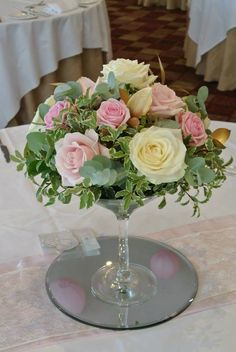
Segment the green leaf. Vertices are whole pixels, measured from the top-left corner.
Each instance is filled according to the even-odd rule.
[[[28,163],[27,168],[27,172],[30,177],[33,176],[35,176],[39,174],[39,172],[37,166],[39,162],[38,160],[33,160],[32,162]]]
[[[17,150],[15,152],[16,157],[22,160],[23,162],[24,160],[24,158],[21,153]]]
[[[55,197],[50,197],[49,200],[45,205],[45,206],[49,206],[54,204],[56,199]]]
[[[109,185],[110,175],[110,169],[105,169],[101,171],[97,171],[92,175],[91,176],[91,180],[93,185],[97,185],[101,186],[105,185]]]
[[[130,144],[131,137],[127,137],[127,136],[125,137],[119,137],[117,141],[119,143],[121,150],[125,153],[129,153],[129,142]]]
[[[161,209],[165,207],[166,205],[166,199],[167,198],[163,197],[162,201],[159,203],[158,208]]]
[[[80,169],[80,175],[86,179],[90,180],[92,185],[105,186],[110,186],[116,183],[116,182],[120,182],[122,177],[126,174],[124,169],[120,163],[113,160],[111,160],[104,156],[99,155],[90,160],[86,161]]]
[[[80,209],[86,208],[87,206],[87,194],[83,194],[85,193],[81,194],[80,199]]]
[[[130,192],[134,191],[133,190],[133,182],[129,180],[127,180],[126,187],[126,189]]]
[[[23,170],[23,169],[25,165],[24,163],[21,163],[17,165],[17,171],[19,171]]]
[[[115,195],[116,198],[123,198],[126,194],[127,196],[127,190],[120,190],[122,191],[118,191]]]
[[[28,148],[33,152],[37,154],[38,153],[42,150],[43,150],[43,145],[46,144],[46,136],[44,133],[40,132],[32,132],[26,135],[27,140]]]
[[[175,121],[173,120],[163,119],[158,121],[157,121],[156,125],[159,127],[166,128],[174,129],[178,129],[180,128],[179,124]]]
[[[107,81],[110,89],[115,89],[116,85],[116,81],[114,73],[110,71],[108,75],[108,77]]]
[[[197,96],[199,103],[201,102],[203,103],[207,100],[208,96],[208,88],[207,86],[203,86],[201,87],[200,87],[198,91]]]
[[[58,85],[54,91],[54,94],[55,100],[60,101],[58,100],[63,100],[65,97],[70,96],[70,95],[73,91],[70,85],[66,83],[61,83],[63,84]]]
[[[188,199],[189,200],[179,203],[183,206],[185,206],[189,204],[190,200]]]
[[[80,175],[86,179],[91,179],[92,176],[96,171],[95,167],[91,165],[91,166],[86,164],[86,161],[82,167],[80,167]]]
[[[112,169],[110,169],[109,172],[109,178],[108,182],[104,185],[108,186],[111,186],[117,182],[117,174],[116,170]]]
[[[80,208],[87,208],[91,207],[94,203],[97,195],[98,197],[99,195],[95,190],[96,194],[96,197],[93,192],[93,191],[88,189],[84,189],[83,192],[80,197]]]
[[[72,195],[71,194],[65,195],[64,192],[62,193],[60,193],[58,197],[59,200],[64,204],[66,204],[70,203]]]
[[[132,199],[132,194],[129,194],[125,196],[124,199],[124,211],[127,211],[129,209]]]
[[[45,115],[46,115],[50,108],[50,106],[44,103],[41,103],[38,107],[39,114],[42,119],[44,119]]]
[[[69,96],[70,97],[74,99],[79,98],[82,94],[82,90],[81,85],[77,82],[73,81],[70,81],[66,83],[71,87],[72,90]]]
[[[105,83],[100,83],[96,86],[95,91],[100,94],[103,95],[108,95],[106,94],[110,95],[109,89],[109,85],[108,84],[104,82]]]
[[[205,86],[202,87],[198,90],[197,97],[200,109],[200,110],[202,117],[206,117],[207,115],[206,107],[205,106],[205,102],[208,96],[208,88]]]
[[[199,109],[196,103],[196,97],[192,95],[190,95],[185,98],[186,105],[187,103],[188,109],[192,112],[197,112]]]
[[[97,155],[91,160],[94,162],[100,163],[102,166],[102,168],[107,168],[111,167],[111,160],[108,158],[102,155]]]
[[[91,207],[94,203],[95,202],[95,198],[93,192],[89,191],[87,194],[87,202],[86,206],[87,208]]]
[[[86,188],[90,186],[91,184],[91,180],[89,178],[85,178],[83,181],[84,188],[85,186]]]
[[[205,144],[207,149],[210,151],[212,151],[214,148],[214,144],[212,139],[210,138],[208,138]]]
[[[60,176],[53,174],[51,178],[52,187],[55,192],[57,191],[61,184],[61,180]]]
[[[205,166],[205,159],[202,157],[196,157],[188,160],[188,165],[192,172],[196,172],[201,168]]]
[[[120,186],[124,183],[127,177],[127,173],[125,169],[121,168],[121,169],[116,170],[116,179],[114,183]]]
[[[225,162],[223,166],[226,167],[230,166],[234,160],[235,159],[231,156],[229,160],[226,162]]]
[[[123,157],[125,156],[123,155],[125,155],[123,151],[116,151],[113,147],[112,151],[110,148],[110,155],[111,155],[113,159],[119,159]]]
[[[82,90],[81,86],[78,82],[70,81],[66,82],[68,83],[63,83],[57,86],[54,92],[54,96],[56,101],[64,100],[64,99],[68,97],[74,99],[75,99],[81,96],[82,94]]]
[[[93,187],[93,189],[94,201],[97,201],[101,196],[101,190],[98,188]]]
[[[18,163],[22,161],[22,160],[17,157],[13,155],[10,155],[10,157],[11,161],[16,162]]]
[[[113,97],[114,98],[119,98],[119,91],[113,76],[114,74],[111,72],[109,75],[109,81],[108,83],[104,82],[97,85],[95,89],[95,92],[104,100],[106,100]]]
[[[190,186],[196,186],[196,183],[194,178],[191,172],[189,171],[191,170],[187,170],[184,177],[185,177],[185,179]]]
[[[201,180],[202,183],[206,183],[206,184],[210,183],[215,179],[216,175],[214,171],[206,167],[204,167],[198,170],[198,175]]]
[[[42,203],[43,199],[43,197],[41,193],[36,196],[38,202]]]

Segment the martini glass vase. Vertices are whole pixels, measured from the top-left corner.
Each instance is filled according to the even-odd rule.
[[[142,303],[148,300],[156,294],[157,290],[157,283],[156,278],[152,271],[144,266],[137,263],[130,263],[129,249],[128,232],[129,217],[134,210],[140,206],[136,203],[132,203],[127,211],[124,211],[123,205],[123,201],[114,199],[110,200],[105,199],[101,199],[98,204],[112,211],[116,216],[119,225],[118,246],[118,251],[117,260],[114,262],[109,261],[103,266],[96,271],[92,277],[91,285],[92,293],[101,300],[105,302],[122,306],[129,306],[129,305]]]

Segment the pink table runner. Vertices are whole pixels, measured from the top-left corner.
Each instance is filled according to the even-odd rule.
[[[91,327],[75,321],[64,315],[50,302],[45,289],[45,273],[53,257],[39,256],[23,258],[20,262],[0,264],[0,312],[1,316],[0,325],[0,351],[19,352],[33,351],[37,347],[43,347],[63,341],[90,336],[109,335],[115,333],[110,331]],[[183,317],[187,315],[196,314],[209,309],[216,309],[220,307],[236,303],[236,282],[235,278],[236,268],[236,257],[235,253],[236,243],[236,219],[234,215],[204,221],[171,229],[148,235],[149,238],[159,240],[169,244],[179,250],[191,260],[197,271],[199,278],[199,290],[193,304],[178,317]]]

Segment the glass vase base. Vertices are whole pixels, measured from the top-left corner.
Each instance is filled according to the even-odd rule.
[[[181,253],[169,245],[156,241],[145,238],[131,236],[129,239],[130,247],[130,262],[135,263],[150,270],[155,276],[157,280],[157,289],[156,294],[142,303],[125,306],[107,303],[93,294],[91,288],[91,280],[96,272],[109,263],[116,263],[117,255],[118,237],[102,236],[97,238],[100,248],[98,251],[87,252],[80,242],[77,247],[70,250],[66,250],[62,253],[53,261],[48,269],[46,276],[46,288],[50,299],[60,310],[69,316],[83,323],[102,328],[123,330],[128,329],[136,329],[143,328],[161,323],[174,317],[187,308],[193,301],[197,291],[198,283],[196,271],[190,261]]]
[[[128,306],[145,302],[157,294],[157,279],[151,270],[141,265],[131,263],[129,266],[129,270],[122,274],[122,279],[119,278],[119,267],[118,263],[111,265],[108,264],[98,269],[92,277],[91,282],[91,289],[93,294],[104,302],[118,305],[119,306]]]

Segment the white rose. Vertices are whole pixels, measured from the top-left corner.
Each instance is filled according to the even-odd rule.
[[[154,184],[158,184],[178,181],[180,179],[184,176],[186,165],[184,161],[185,160],[186,148],[184,144],[183,145],[181,130],[177,129],[160,128],[160,127],[153,126],[135,135],[130,142],[130,158],[133,164],[138,170],[140,174],[146,176],[149,182]]]
[[[44,120],[40,117],[39,113],[39,109],[38,108],[33,118],[32,122],[29,127],[28,133],[32,132],[36,132],[40,129],[38,128],[42,128],[42,126],[36,124],[40,123],[44,123]],[[54,95],[52,95],[46,99],[44,103],[45,104],[49,105],[50,107],[54,105],[56,102],[54,98]]]
[[[103,65],[103,69],[101,72],[107,81],[109,72],[113,72],[118,82],[121,83],[131,84],[137,88],[143,88],[148,86],[156,80],[157,76],[149,75],[149,64],[140,63],[136,60],[123,59],[111,60],[107,65]]]

